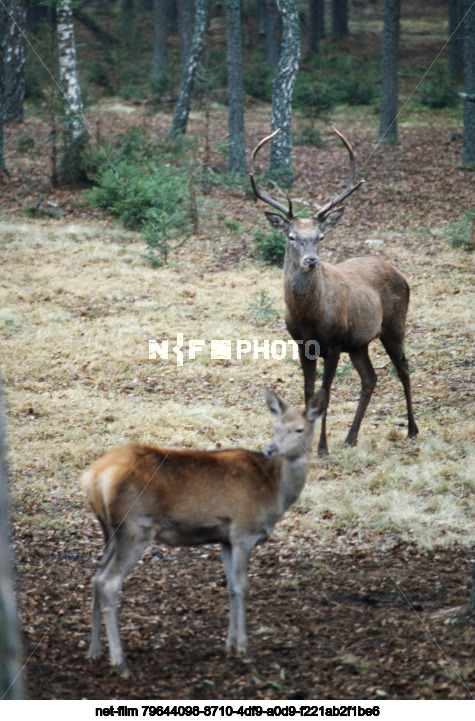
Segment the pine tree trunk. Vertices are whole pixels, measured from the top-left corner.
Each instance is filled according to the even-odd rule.
[[[462,10],[464,18],[463,25],[464,46],[463,59],[464,92],[463,131],[462,165],[470,168],[475,169],[475,7],[472,0],[463,0],[462,5]]]
[[[4,145],[4,132],[5,110],[6,88],[6,54],[8,34],[7,13],[6,6],[0,2],[0,171],[5,170]]]
[[[152,71],[153,77],[167,73],[167,51],[168,29],[168,0],[153,0],[153,23],[154,29],[153,48]]]
[[[243,77],[242,34],[242,0],[226,0],[228,79],[228,133],[229,139],[228,162],[228,170],[245,176],[246,170],[245,136],[244,131],[244,100]]]
[[[60,78],[63,95],[64,121],[63,154],[61,162],[60,173],[61,180],[68,183],[75,183],[85,181],[85,152],[86,136],[82,98],[78,74],[74,30],[71,5],[71,0],[59,0],[57,7],[57,31]]]
[[[10,24],[9,40],[7,50],[7,78],[5,119],[23,123],[23,105],[25,97],[25,61],[26,57],[24,32],[26,28],[26,0],[10,0],[8,7],[13,20]]]
[[[385,0],[383,28],[381,73],[382,77],[380,121],[378,141],[397,142],[398,136],[397,120],[398,106],[398,71],[399,49],[400,11],[401,0]]]
[[[461,0],[449,0],[449,68],[452,79],[457,80],[462,77],[463,65],[463,37],[461,20],[462,16],[461,7]]]
[[[319,52],[319,42],[324,36],[324,0],[309,0],[308,7],[307,45],[307,58],[310,58]]]
[[[210,0],[197,0],[196,7],[195,21],[192,41],[187,61],[183,71],[179,96],[176,105],[171,128],[170,135],[173,136],[186,133],[187,122],[191,103],[193,87],[197,68],[204,44]]]
[[[273,130],[281,127],[281,132],[272,140],[270,162],[270,170],[278,172],[280,181],[286,186],[290,187],[293,181],[291,162],[292,138],[291,130],[292,96],[294,85],[298,70],[300,53],[300,33],[298,12],[295,0],[275,0],[282,18],[282,44],[278,64],[273,80],[271,124]]]
[[[193,33],[193,20],[195,8],[194,7],[194,0],[177,0],[178,24],[179,44],[181,65],[184,66],[187,60],[191,44]]]
[[[331,36],[331,40],[334,42],[346,38],[348,35],[348,0],[332,0],[332,15]]]
[[[4,421],[5,423],[3,396],[0,387],[0,699],[10,700],[23,698],[24,691],[20,672],[21,668],[21,646],[18,628],[16,601],[14,588],[12,564],[10,550],[10,531],[8,513],[7,484],[5,462]],[[4,20],[3,11],[0,4],[0,21]]]

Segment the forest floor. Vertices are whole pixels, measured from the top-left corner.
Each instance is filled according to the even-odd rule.
[[[80,192],[49,187],[48,125],[31,114],[22,127],[7,128],[8,178],[3,179],[0,214],[2,371],[8,404],[9,467],[21,622],[24,634],[26,686],[31,699],[158,699],[467,699],[475,697],[474,618],[464,612],[470,591],[475,537],[474,300],[473,252],[450,246],[451,226],[475,206],[474,175],[460,169],[461,121],[457,111],[433,113],[413,109],[401,118],[398,146],[376,146],[377,118],[360,109],[334,114],[330,123],[319,123],[324,148],[295,147],[295,198],[323,203],[343,187],[347,175],[345,151],[330,131],[332,123],[350,138],[366,183],[349,201],[341,223],[324,241],[321,257],[333,263],[361,253],[386,257],[404,273],[412,286],[406,348],[411,365],[415,410],[420,433],[415,441],[406,440],[403,391],[377,341],[370,347],[379,382],[364,420],[357,448],[341,449],[360,392],[356,374],[343,357],[334,384],[328,421],[330,456],[312,459],[307,487],[269,542],[255,551],[250,564],[249,630],[253,657],[248,664],[229,659],[223,653],[229,605],[217,548],[151,548],[125,585],[121,605],[121,630],[134,681],[118,679],[105,658],[93,669],[86,660],[90,619],[90,582],[101,551],[101,531],[85,506],[77,485],[78,475],[97,454],[129,439],[190,448],[246,447],[263,450],[271,436],[272,423],[261,393],[266,383],[292,403],[302,403],[301,368],[292,358],[212,360],[208,351],[179,368],[173,360],[148,359],[148,340],[205,339],[286,339],[281,269],[264,265],[257,259],[251,230],[266,227],[262,210],[243,189],[217,185],[209,195],[200,190],[200,230],[160,268],[152,268],[144,258],[145,245],[139,234],[124,230],[86,203]],[[136,124],[153,137],[167,134],[169,115],[148,115],[142,106],[112,100],[89,110],[89,122],[107,138]],[[204,153],[205,137],[221,140],[226,111],[213,107],[209,130],[201,113],[192,113],[189,132],[199,138],[199,153]],[[254,107],[249,113],[246,144],[249,149],[269,130],[268,108]],[[225,170],[225,155],[212,143],[210,165]],[[39,203],[40,210],[60,209],[62,217],[24,215]]]

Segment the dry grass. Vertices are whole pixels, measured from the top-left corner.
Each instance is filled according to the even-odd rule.
[[[148,339],[175,341],[179,331],[188,339],[285,339],[281,270],[265,267],[247,259],[224,271],[215,270],[216,256],[244,241],[225,236],[215,212],[215,225],[207,239],[191,241],[163,269],[153,269],[142,258],[142,241],[104,222],[25,221],[0,223],[4,251],[0,322],[3,368],[9,407],[9,462],[13,480],[12,493],[18,509],[27,509],[30,523],[57,528],[79,523],[84,516],[77,486],[77,475],[98,453],[126,440],[139,439],[157,444],[199,448],[238,446],[263,449],[271,436],[272,422],[262,398],[262,384],[268,384],[293,403],[302,402],[302,376],[296,361],[238,359],[212,361],[208,350],[177,368],[173,352],[168,360],[148,360]],[[405,439],[405,406],[401,387],[378,343],[371,345],[379,382],[361,430],[359,447],[345,450],[340,448],[353,414],[359,385],[346,357],[342,359],[333,392],[329,418],[330,457],[325,460],[313,459],[309,481],[299,504],[280,529],[282,534],[299,515],[299,522],[314,528],[322,538],[411,539],[423,547],[475,542],[475,469],[473,403],[473,349],[470,325],[474,303],[469,254],[450,249],[442,232],[434,228],[430,245],[423,244],[415,232],[405,245],[387,243],[383,253],[408,275],[413,290],[406,348],[412,364],[416,414],[421,433],[416,442]],[[260,291],[265,289],[277,313],[258,321],[250,306],[259,302]]]

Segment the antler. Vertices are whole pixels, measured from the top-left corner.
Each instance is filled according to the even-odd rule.
[[[355,161],[353,149],[345,137],[335,128],[332,129],[342,141],[348,150],[350,159],[350,169],[349,182],[347,188],[342,193],[331,200],[328,203],[318,210],[314,217],[317,219],[322,220],[325,215],[344,200],[365,182],[363,178],[354,185],[353,184],[355,173]]]
[[[276,136],[280,131],[280,127],[271,134],[263,138],[256,146],[252,152],[251,157],[249,174],[253,190],[257,198],[267,203],[286,216],[289,220],[293,218],[293,211],[292,202],[288,192],[287,194],[288,208],[287,209],[277,201],[271,198],[267,193],[257,186],[254,176],[255,172],[255,158],[261,147]]]

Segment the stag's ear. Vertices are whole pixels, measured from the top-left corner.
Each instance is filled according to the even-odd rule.
[[[322,388],[316,393],[315,393],[309,401],[307,405],[306,412],[306,417],[309,422],[312,423],[316,420],[323,415],[325,408],[325,394]]]
[[[289,221],[280,214],[267,211],[264,212],[269,222],[272,226],[274,228],[285,233],[287,230],[289,225]]]
[[[264,386],[264,393],[266,400],[269,409],[273,415],[280,416],[284,411],[287,407],[287,404],[281,399],[272,391],[268,388]]]
[[[331,212],[329,214],[325,219],[323,223],[321,228],[322,232],[327,232],[333,229],[333,227],[337,224],[341,217],[344,211],[344,206],[337,208]]]

